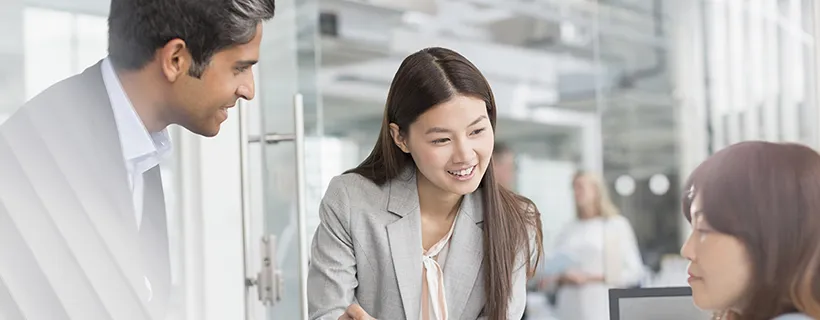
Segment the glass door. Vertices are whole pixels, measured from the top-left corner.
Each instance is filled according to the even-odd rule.
[[[306,285],[307,255],[305,217],[306,203],[318,203],[318,201],[307,202],[305,167],[313,167],[305,157],[306,127],[315,122],[319,103],[316,91],[316,47],[315,43],[317,8],[315,0],[277,0],[276,17],[265,24],[260,63],[256,69],[256,98],[241,107],[241,128],[243,140],[241,151],[243,162],[243,207],[246,266],[246,311],[248,319],[307,319]]]
[[[406,56],[427,46],[445,46],[464,54],[478,66],[492,84],[499,110],[496,139],[512,147],[519,156],[518,191],[538,202],[541,207],[562,207],[564,212],[545,219],[550,226],[558,225],[572,216],[572,203],[548,196],[560,193],[570,198],[572,172],[578,167],[602,172],[601,124],[595,108],[596,101],[584,96],[595,74],[604,68],[596,64],[591,54],[576,56],[528,43],[516,37],[532,28],[529,12],[542,12],[504,3],[418,0],[411,1],[283,0],[277,2],[277,17],[266,25],[262,48],[263,59],[258,68],[257,97],[244,108],[245,166],[247,289],[248,313],[250,319],[306,319],[306,273],[310,242],[318,224],[318,206],[331,178],[356,165],[366,157],[375,143],[382,120],[385,98],[395,71]],[[493,13],[495,23],[478,25],[462,19],[469,10]],[[547,194],[533,172],[540,178],[549,177],[563,181]],[[543,16],[556,29],[563,24]]]

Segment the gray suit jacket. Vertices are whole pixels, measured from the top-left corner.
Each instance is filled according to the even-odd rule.
[[[78,75],[58,83],[33,99],[0,126],[0,263],[0,319],[52,320],[73,319],[91,320],[106,319],[158,319],[166,302],[161,299],[146,300],[147,290],[144,277],[148,274],[145,253],[150,250],[140,243],[118,133],[107,93],[102,80],[100,63]]]
[[[373,317],[386,320],[419,319],[422,282],[422,253],[419,203],[414,170],[406,170],[404,174],[380,187],[358,174],[346,174],[333,178],[323,199],[319,211],[321,222],[313,238],[308,282],[309,318],[336,320],[351,303],[358,303]],[[444,285],[448,311],[450,319],[472,320],[485,317],[483,230],[484,215],[479,191],[465,197],[457,216],[444,271]],[[521,258],[521,265],[514,272],[513,287],[508,319],[520,320],[524,311],[526,296],[526,269]]]

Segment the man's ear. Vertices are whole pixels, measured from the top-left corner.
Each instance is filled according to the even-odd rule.
[[[175,38],[170,41],[160,48],[157,53],[162,69],[163,74],[169,82],[174,82],[186,73],[192,64],[192,59],[185,42],[179,38]]]
[[[390,123],[389,125],[390,129],[390,133],[394,143],[400,148],[403,152],[408,153],[410,152],[409,149],[406,144],[406,138],[402,136],[401,131],[398,125],[394,123]]]

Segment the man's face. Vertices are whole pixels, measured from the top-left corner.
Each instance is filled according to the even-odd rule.
[[[494,170],[495,177],[498,183],[508,189],[513,190],[515,186],[515,176],[516,172],[515,167],[515,159],[512,152],[504,152],[493,156]]]
[[[255,92],[252,66],[259,60],[259,50],[262,37],[262,27],[259,23],[254,38],[248,43],[227,48],[214,54],[211,60],[201,77],[197,79],[186,74],[174,86],[172,97],[173,101],[172,106],[175,122],[196,134],[208,137],[214,136],[219,132],[221,124],[228,118],[228,109],[234,107],[239,98],[247,100],[253,99]]]

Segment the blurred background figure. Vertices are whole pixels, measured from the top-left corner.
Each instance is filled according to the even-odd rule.
[[[572,182],[575,198],[577,220],[567,225],[558,237],[552,257],[545,262],[544,271],[551,275],[543,286],[558,291],[555,300],[555,312],[558,319],[575,320],[602,320],[609,319],[608,289],[638,286],[643,274],[643,265],[633,230],[628,220],[621,215],[610,199],[608,190],[597,175],[584,172],[577,172]]]
[[[495,176],[499,184],[510,190],[515,190],[516,176],[515,155],[512,149],[507,144],[501,143],[496,143],[494,147],[492,159],[494,164],[494,168]]]

